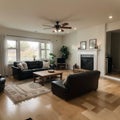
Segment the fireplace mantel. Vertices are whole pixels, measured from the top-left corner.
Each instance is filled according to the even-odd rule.
[[[94,70],[97,70],[98,66],[98,49],[91,49],[81,50],[82,49],[78,50],[78,66],[79,64],[81,69],[81,55],[85,55],[83,54],[88,55],[86,54],[90,55],[93,55],[94,57]]]

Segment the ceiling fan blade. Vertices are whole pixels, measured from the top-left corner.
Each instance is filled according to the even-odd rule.
[[[56,21],[52,19],[45,16],[41,16],[40,18],[46,21],[48,21],[52,23],[54,23]]]
[[[62,26],[63,27],[67,25],[69,25],[69,23],[63,23]]]
[[[43,25],[41,26],[50,27],[54,27],[51,25]]]
[[[47,28],[42,28],[45,29],[51,29],[55,27],[49,27]]]
[[[67,29],[72,29],[72,27],[62,27],[60,28]]]

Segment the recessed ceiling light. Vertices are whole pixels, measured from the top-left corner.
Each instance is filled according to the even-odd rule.
[[[114,17],[111,15],[107,18],[112,19]]]

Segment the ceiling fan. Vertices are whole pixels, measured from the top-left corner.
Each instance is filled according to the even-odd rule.
[[[70,24],[68,23],[64,23],[60,24],[60,21],[56,21],[55,25],[51,26],[52,25],[42,25],[48,27],[43,29],[54,29],[53,32],[64,32],[64,29],[72,29],[72,27],[67,26]]]

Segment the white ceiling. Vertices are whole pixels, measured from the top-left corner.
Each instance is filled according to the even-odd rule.
[[[48,25],[54,25],[55,21],[58,20],[64,22],[69,22],[69,26],[76,27],[78,28],[76,29],[81,29],[95,25],[111,22],[115,21],[120,20],[120,0],[0,0],[0,25],[6,27],[35,32],[55,34],[52,29],[48,30],[44,30],[44,29],[43,25],[47,24]],[[108,15],[113,15],[113,19],[112,20],[108,20]],[[65,33],[66,33],[74,31],[75,30],[65,30],[64,34]]]

